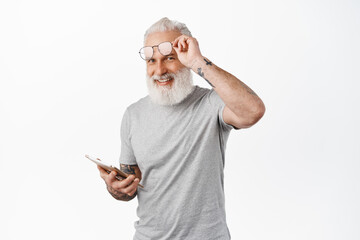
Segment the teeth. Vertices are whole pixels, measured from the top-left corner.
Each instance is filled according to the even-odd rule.
[[[165,82],[169,81],[171,79],[161,79],[163,80],[158,79],[158,81],[162,83]]]

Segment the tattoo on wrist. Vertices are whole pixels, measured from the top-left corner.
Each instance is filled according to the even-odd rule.
[[[211,87],[215,88],[215,86],[209,81],[205,78],[204,73],[203,73],[201,68],[198,68],[197,71],[198,75],[205,79],[211,86]]]
[[[113,196],[111,197],[113,197],[118,200],[126,201],[130,201],[131,200],[137,195],[137,191],[131,196],[128,195],[117,191],[111,188],[112,187],[107,187],[108,192]]]
[[[206,63],[206,65],[208,65],[212,66],[212,62],[211,61],[206,59],[205,57],[204,60]]]

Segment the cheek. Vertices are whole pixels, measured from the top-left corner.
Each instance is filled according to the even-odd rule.
[[[146,72],[147,70],[147,75],[150,77],[154,76],[153,75],[153,71],[152,67],[148,66],[147,65]]]
[[[171,72],[175,73],[177,72],[185,66],[183,65],[179,62],[178,63],[172,64],[171,67],[168,68],[171,69]]]

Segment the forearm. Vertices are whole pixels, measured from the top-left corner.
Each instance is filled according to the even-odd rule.
[[[103,178],[106,184],[106,187],[108,191],[115,199],[124,201],[128,201],[134,198],[137,194],[137,188],[141,179],[141,172],[137,166],[138,165],[131,165],[121,164],[120,166],[121,170],[128,174],[129,174],[126,178],[122,178],[118,176],[116,170],[109,173],[104,169],[102,167],[98,166],[100,173],[101,178]]]
[[[264,111],[264,105],[262,101],[256,94],[256,93],[241,81],[231,74],[220,68],[206,58],[202,57],[195,60],[192,65],[192,70],[202,77],[211,85],[220,97],[224,102],[227,107],[237,116],[243,116],[256,117],[260,113]]]

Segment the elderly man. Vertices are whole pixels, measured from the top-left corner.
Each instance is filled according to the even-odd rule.
[[[130,174],[127,179],[117,180],[115,172],[108,173],[99,167],[100,174],[105,181],[109,192],[115,199],[127,201],[137,196],[138,200],[137,214],[139,218],[135,223],[135,240],[155,239],[183,239],[192,240],[230,239],[230,235],[227,227],[225,213],[223,173],[225,158],[225,147],[231,129],[249,128],[263,116],[265,109],[263,102],[251,89],[234,76],[218,67],[201,54],[198,43],[184,24],[164,18],[151,26],[145,33],[144,46],[140,51],[140,56],[146,61],[147,71],[147,83],[149,94],[127,108],[122,119],[121,130],[121,145],[120,168]],[[193,85],[191,70],[198,74],[208,82],[212,90]],[[137,188],[140,181],[144,188]]]

